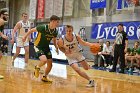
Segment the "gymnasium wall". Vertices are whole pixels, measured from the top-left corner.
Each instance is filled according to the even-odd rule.
[[[24,11],[25,12],[29,13],[29,8],[30,0],[9,0],[10,5],[9,3],[10,14],[10,18],[9,23],[10,21],[10,26],[12,29],[14,25],[20,20],[21,20],[21,15]]]

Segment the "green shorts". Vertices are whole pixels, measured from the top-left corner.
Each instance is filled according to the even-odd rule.
[[[36,56],[38,59],[41,55],[45,55],[47,58],[48,59],[52,59],[52,56],[49,46],[47,47],[42,47],[34,46],[35,52],[36,52]]]

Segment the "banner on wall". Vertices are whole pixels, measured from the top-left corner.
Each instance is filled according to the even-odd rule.
[[[45,0],[38,0],[38,6],[37,10],[38,8],[37,14],[37,18],[40,19],[44,18],[44,14],[45,6]]]
[[[53,0],[53,5],[54,3],[53,8],[53,15],[57,15],[58,17],[62,17],[62,13],[63,9],[62,11],[63,7],[63,0]]]
[[[36,19],[36,10],[37,0],[30,0],[29,13],[29,19]]]
[[[10,38],[13,36],[11,36],[12,34],[12,30],[14,29],[4,29],[3,33]]]
[[[52,0],[45,0],[45,18],[50,18],[53,14],[53,5],[54,1]]]
[[[58,38],[65,34],[66,33],[65,30],[65,26],[63,25],[61,26],[60,26],[57,28],[58,32]]]
[[[104,23],[94,24],[92,25],[91,38],[94,39],[102,38],[109,39],[115,39],[116,33],[118,30],[117,28],[118,24],[122,23],[124,26],[124,30],[127,34],[128,35],[128,39],[133,40],[135,40],[140,39],[140,22],[115,22],[113,23]]]
[[[90,3],[90,9],[101,8],[105,8],[106,6],[106,0],[91,0]]]
[[[73,4],[74,0],[65,0],[65,6],[64,10],[65,8],[64,12],[64,16],[72,16],[73,10]]]
[[[122,9],[122,2],[124,1],[120,0],[117,0],[117,9]]]
[[[136,3],[137,2],[139,1],[135,0],[117,0],[117,9],[121,9],[128,8],[132,7],[137,6]]]

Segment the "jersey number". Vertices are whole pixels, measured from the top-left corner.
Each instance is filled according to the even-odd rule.
[[[28,29],[25,29],[25,32],[28,32]]]

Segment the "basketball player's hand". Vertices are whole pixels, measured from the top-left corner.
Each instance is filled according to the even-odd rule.
[[[25,42],[26,41],[26,37],[22,37],[22,41]]]
[[[6,39],[7,41],[8,39],[8,37],[6,35],[2,35],[2,38]]]

